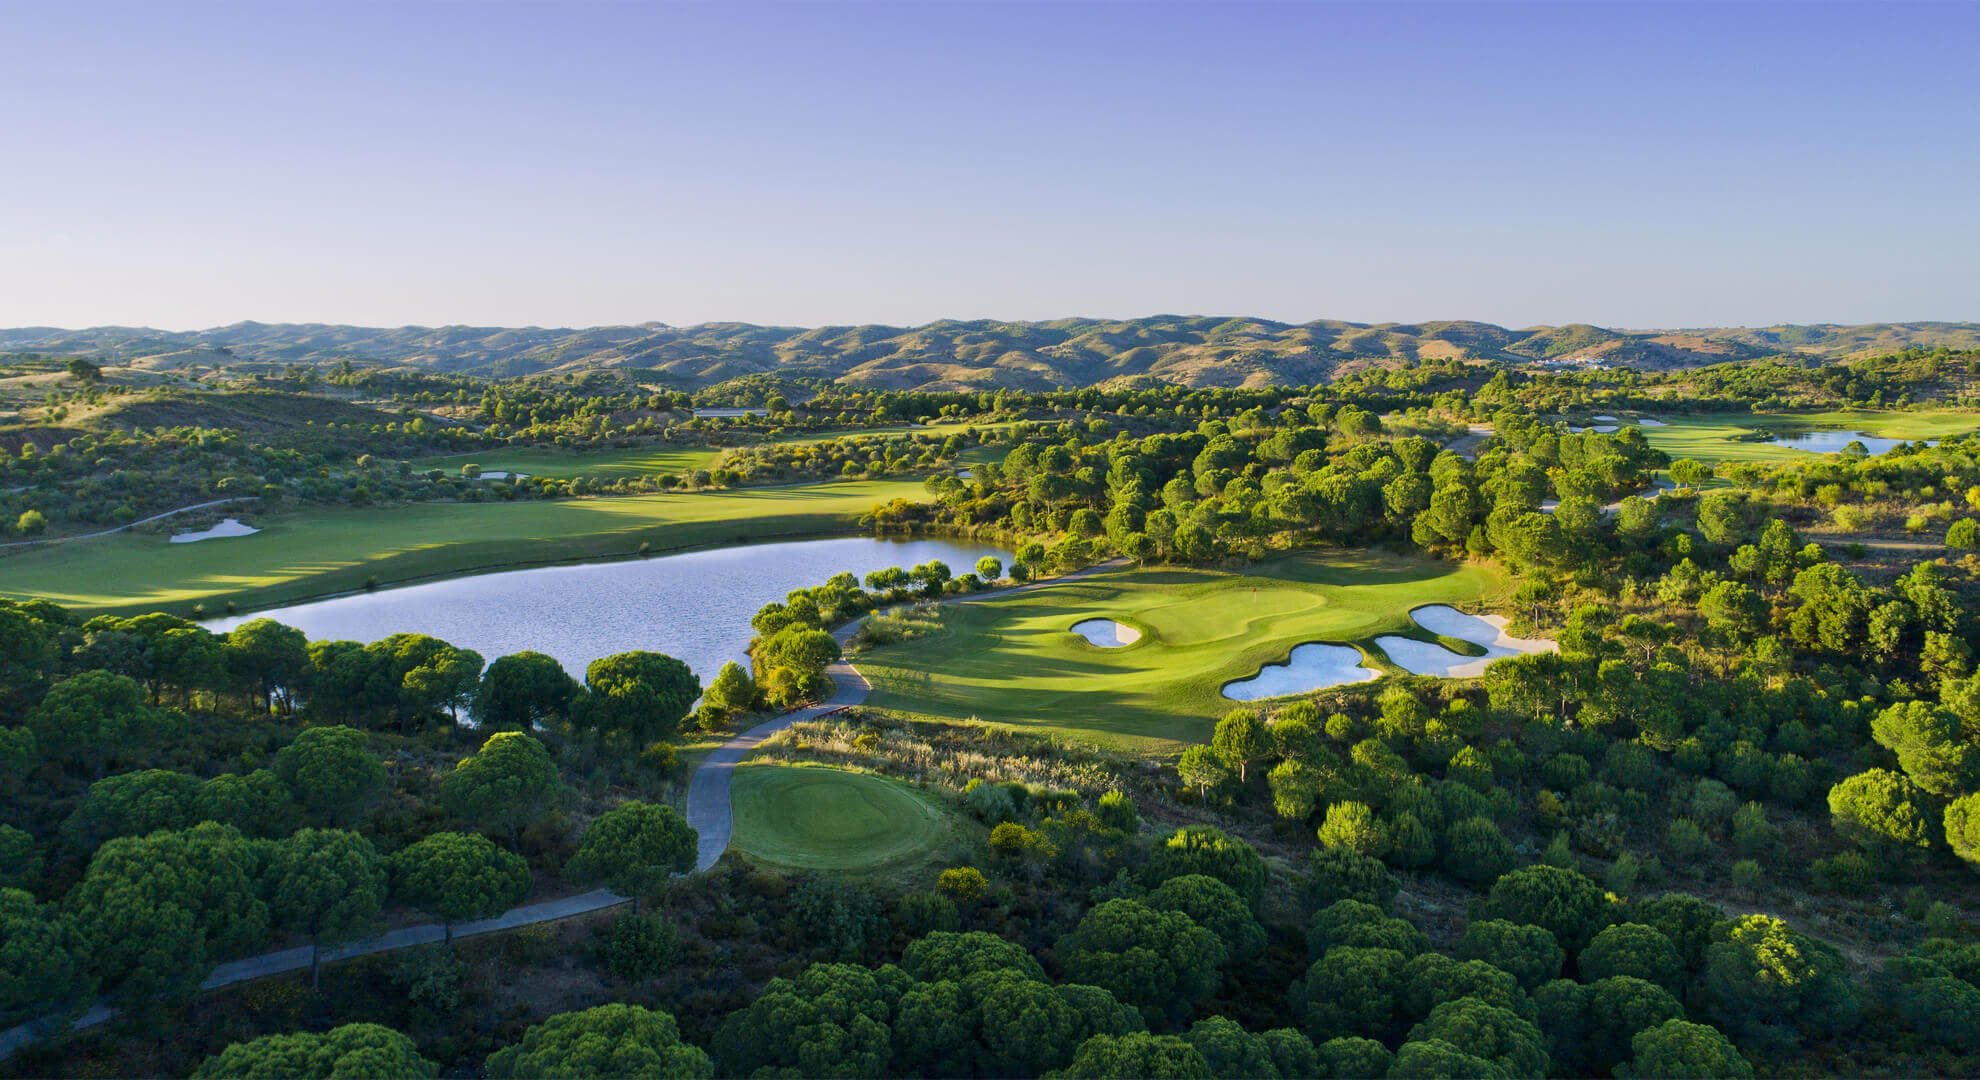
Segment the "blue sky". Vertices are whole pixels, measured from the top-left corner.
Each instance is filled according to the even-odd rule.
[[[1516,326],[1577,321],[1628,327],[1980,318],[1980,5],[1048,4],[101,4],[50,1],[9,6],[0,101],[0,325],[139,323],[179,330],[240,320],[541,325],[728,320],[796,324],[1197,313],[1370,321],[1474,318]]]

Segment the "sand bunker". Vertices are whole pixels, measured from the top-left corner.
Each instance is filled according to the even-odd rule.
[[[1265,664],[1253,678],[1226,683],[1221,691],[1224,698],[1241,701],[1253,701],[1302,693],[1332,686],[1372,681],[1380,677],[1380,671],[1364,666],[1361,652],[1349,646],[1325,643],[1306,643],[1291,649],[1287,664]]]
[[[1486,648],[1484,656],[1470,657],[1460,656],[1439,645],[1393,635],[1378,637],[1375,642],[1396,665],[1414,674],[1454,678],[1479,677],[1491,662],[1510,656],[1559,650],[1557,643],[1549,640],[1515,638],[1506,634],[1504,628],[1509,621],[1503,616],[1473,616],[1444,605],[1429,605],[1412,611],[1412,619],[1433,633],[1475,643]]]
[[[1657,419],[1647,418],[1639,418],[1635,423],[1643,427],[1667,427],[1667,423]]]
[[[205,530],[179,533],[170,537],[170,542],[175,543],[195,542],[210,539],[246,536],[260,532],[258,528],[246,525],[231,517]]]
[[[1088,619],[1072,625],[1071,631],[1084,637],[1095,646],[1110,648],[1122,647],[1137,642],[1141,635],[1138,630],[1110,619]]]
[[[1617,417],[1610,415],[1596,415],[1591,418],[1596,422],[1615,423],[1619,422]]]

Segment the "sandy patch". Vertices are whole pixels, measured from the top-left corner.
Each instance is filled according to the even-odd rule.
[[[1380,671],[1364,666],[1362,654],[1350,646],[1325,643],[1306,643],[1291,649],[1287,664],[1265,664],[1253,678],[1226,683],[1221,694],[1229,700],[1253,701],[1302,693],[1332,686],[1372,681],[1380,677]]]
[[[234,518],[230,517],[205,530],[178,533],[170,537],[171,543],[187,543],[219,538],[237,537],[250,535],[260,532],[258,528],[246,525]]]
[[[1396,665],[1412,673],[1450,678],[1467,678],[1480,676],[1491,662],[1510,656],[1559,650],[1557,643],[1551,640],[1514,638],[1504,631],[1509,619],[1499,615],[1473,616],[1444,605],[1429,605],[1412,611],[1412,618],[1421,626],[1434,633],[1475,643],[1485,648],[1485,655],[1476,657],[1460,656],[1439,645],[1393,635],[1378,637],[1375,642]]]
[[[1109,648],[1123,647],[1137,642],[1142,637],[1139,630],[1109,619],[1087,619],[1073,625],[1071,631],[1082,636],[1095,646]]]

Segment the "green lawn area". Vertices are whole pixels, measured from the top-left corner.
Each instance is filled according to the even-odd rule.
[[[874,689],[869,705],[960,721],[975,720],[1163,755],[1208,738],[1216,717],[1238,705],[1219,694],[1224,682],[1255,675],[1262,663],[1285,661],[1292,647],[1310,641],[1364,643],[1385,632],[1427,636],[1407,616],[1419,604],[1488,601],[1503,593],[1507,580],[1495,566],[1422,561],[1379,552],[1346,550],[1294,554],[1240,572],[1170,568],[1123,570],[989,601],[944,605],[938,612],[941,629],[922,638],[871,649],[857,659]],[[1112,618],[1140,630],[1141,640],[1122,648],[1098,648],[1068,629],[1085,618]]]
[[[731,785],[734,816],[733,848],[756,860],[797,869],[880,872],[894,871],[924,860],[951,841],[957,823],[955,815],[908,785],[878,776],[822,766],[750,764],[737,769]]]
[[[412,463],[418,470],[439,469],[454,473],[470,462],[485,470],[564,478],[585,475],[609,477],[669,474],[679,475],[694,469],[713,469],[728,448],[655,444],[641,446],[573,449],[550,446],[500,448],[418,459]],[[932,432],[900,426],[793,433],[766,440],[770,444],[821,442],[839,438]]]
[[[422,504],[362,509],[316,509],[247,517],[264,531],[251,536],[172,545],[163,535],[132,532],[31,548],[0,557],[0,596],[45,598],[90,614],[163,609],[185,614],[198,601],[215,613],[230,599],[246,611],[364,587],[370,578],[380,585],[516,565],[632,555],[643,542],[656,552],[776,537],[843,533],[875,505],[897,497],[918,498],[924,493],[920,479],[820,483],[785,487],[569,500]]]
[[[1739,442],[1736,437],[1753,430],[1833,429],[1862,431],[1875,436],[1910,440],[1939,438],[1980,429],[1980,413],[1942,408],[1900,411],[1845,410],[1791,414],[1749,415],[1659,416],[1668,426],[1642,428],[1650,444],[1676,458],[1689,458],[1710,463],[1733,461],[1783,462],[1814,457],[1807,452],[1767,442]]]
[[[684,447],[660,444],[636,447],[574,450],[551,447],[504,448],[416,460],[413,465],[422,470],[437,468],[457,473],[461,466],[472,462],[486,471],[500,471],[538,476],[569,477],[580,475],[595,475],[613,478],[626,475],[681,474],[697,469],[712,469],[724,451],[720,448]]]

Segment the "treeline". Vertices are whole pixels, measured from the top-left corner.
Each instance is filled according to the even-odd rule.
[[[220,635],[166,614],[78,621],[48,603],[0,605],[0,930],[0,1027],[28,1022],[49,1037],[96,1000],[121,1009],[125,1028],[160,1033],[176,1023],[216,965],[297,942],[312,946],[312,974],[323,948],[370,936],[415,914],[453,927],[506,912],[545,887],[603,884],[635,900],[634,911],[611,924],[604,941],[632,966],[666,955],[668,934],[639,904],[695,865],[696,835],[673,808],[640,800],[640,789],[672,782],[674,735],[702,689],[682,662],[653,652],[620,653],[591,663],[581,684],[549,657],[525,651],[483,667],[481,656],[423,635],[399,634],[378,642],[307,641],[300,632],[262,618]],[[398,1038],[332,1036],[327,1052],[307,1035],[285,1041],[281,1069],[301,1068],[294,1054],[371,1055]],[[424,961],[450,979],[459,962],[443,956]],[[480,724],[466,746],[456,724],[469,714]]]
[[[1498,441],[1473,461],[1420,436],[1387,437],[1380,417],[1360,407],[1321,405],[1205,421],[1192,431],[1097,441],[1076,430],[1059,443],[1024,443],[970,477],[932,481],[934,507],[884,507],[874,518],[885,523],[916,520],[1012,536],[1047,533],[1100,543],[1130,558],[1201,562],[1236,554],[1260,557],[1267,549],[1323,539],[1350,542],[1393,540],[1440,551],[1506,555],[1526,563],[1558,568],[1590,563],[1610,551],[1611,533],[1602,504],[1648,487],[1650,471],[1668,461],[1632,427],[1616,435],[1568,433],[1509,412],[1497,416]],[[1623,499],[1621,532],[1644,536],[1657,526],[1653,502]]]

